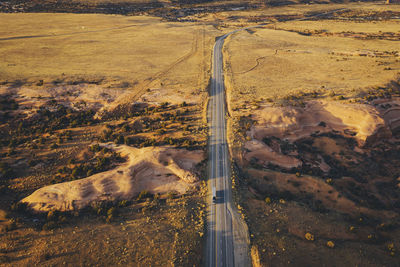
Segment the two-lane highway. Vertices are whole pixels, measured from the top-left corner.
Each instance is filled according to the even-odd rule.
[[[231,185],[229,172],[227,139],[226,138],[226,125],[225,114],[226,112],[223,71],[222,48],[225,38],[229,35],[225,35],[218,38],[214,46],[213,55],[213,71],[211,89],[211,95],[209,105],[210,132],[209,155],[210,162],[209,165],[209,192],[212,192],[212,188],[215,188],[216,194],[216,199],[215,204],[212,200],[210,195],[210,205],[208,223],[207,258],[207,266],[234,266],[234,252],[231,204]]]

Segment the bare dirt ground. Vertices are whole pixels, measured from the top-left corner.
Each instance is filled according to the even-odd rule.
[[[399,7],[369,4],[355,6],[350,4],[350,10],[337,12],[328,16],[302,21],[283,21],[279,19],[288,16],[288,7],[283,9],[284,16],[279,16],[279,8],[273,8],[274,17],[266,11],[262,17],[272,23],[261,29],[250,29],[228,37],[225,49],[226,82],[228,87],[228,102],[230,106],[231,151],[235,161],[233,183],[238,193],[239,208],[248,224],[251,237],[253,263],[257,266],[335,266],[340,265],[385,266],[396,266],[398,262],[399,219],[398,212],[400,200],[399,189],[399,96],[400,61],[398,44]],[[242,20],[247,26],[249,15],[243,15]],[[294,11],[291,18],[301,18]]]

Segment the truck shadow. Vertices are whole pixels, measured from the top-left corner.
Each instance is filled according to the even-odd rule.
[[[225,190],[219,190],[217,191],[216,192],[216,200],[214,202],[215,204],[219,204],[227,202],[225,200]]]

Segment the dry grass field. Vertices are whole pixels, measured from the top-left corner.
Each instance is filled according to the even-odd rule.
[[[42,80],[45,85],[83,83],[88,82],[101,84],[105,87],[121,88],[134,94],[139,90],[147,89],[152,86],[163,90],[172,91],[181,90],[186,95],[190,94],[192,90],[204,89],[208,82],[206,77],[210,62],[210,56],[213,37],[217,32],[210,27],[187,23],[183,24],[161,22],[159,18],[145,17],[129,17],[110,15],[35,14],[0,14],[0,29],[1,43],[0,54],[3,59],[0,65],[0,80],[6,86],[15,85],[22,86],[26,84],[32,88],[42,90],[42,85],[34,87]]]
[[[206,104],[212,46],[218,30],[211,26],[188,23],[165,22],[158,18],[109,15],[47,14],[0,14],[0,83],[1,107],[0,116],[1,190],[0,205],[0,264],[7,266],[58,265],[104,266],[125,265],[149,266],[200,265],[202,260],[204,217],[203,181],[204,162],[192,167],[179,157],[175,160],[152,153],[152,147],[158,147],[162,151],[175,148],[185,155],[184,148],[203,156],[207,139],[204,111]],[[98,176],[109,171],[117,173],[96,184],[105,190],[86,209],[58,213],[54,211],[37,214],[28,211],[18,202],[40,188],[60,183],[80,184],[81,178],[92,177],[95,184]],[[117,169],[128,161],[126,156],[96,144],[107,143],[122,144],[147,151],[139,162],[132,156],[136,175],[140,171],[145,179],[136,181],[137,191],[125,202],[119,195],[115,199],[110,192],[115,190],[114,178],[124,171]],[[75,197],[88,197],[89,191],[98,192],[93,188],[77,186],[78,194],[71,199],[72,207],[76,201]],[[197,177],[188,190],[183,188],[181,179],[190,177],[192,173]],[[189,173],[180,168],[180,163],[191,169]]]
[[[229,38],[226,47],[226,63],[228,84],[232,83],[235,89],[232,93],[233,102],[241,106],[243,100],[265,99],[284,96],[295,92],[321,90],[327,93],[332,92],[355,96],[360,90],[385,84],[397,78],[400,72],[400,62],[398,45],[396,40],[400,40],[399,31],[400,23],[398,19],[386,20],[346,21],[337,19],[330,20],[299,21],[275,23],[262,29],[253,29],[235,34]],[[400,11],[399,6],[393,6],[394,10]]]
[[[63,75],[67,76],[84,74],[101,78],[105,76],[114,77],[119,77],[133,81],[146,79],[167,67],[179,58],[192,50],[196,35],[196,29],[182,28],[183,32],[178,30],[171,25],[161,23],[158,19],[134,17],[95,15],[45,14],[1,14],[2,57],[6,57],[2,64],[2,78],[57,79]]]

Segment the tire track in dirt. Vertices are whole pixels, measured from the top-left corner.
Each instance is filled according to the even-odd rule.
[[[261,57],[260,57],[256,59],[256,65],[251,68],[250,69],[246,71],[239,72],[233,73],[236,74],[244,74],[254,70],[256,68],[261,64],[260,61],[261,60],[265,59],[267,57],[265,56]]]

